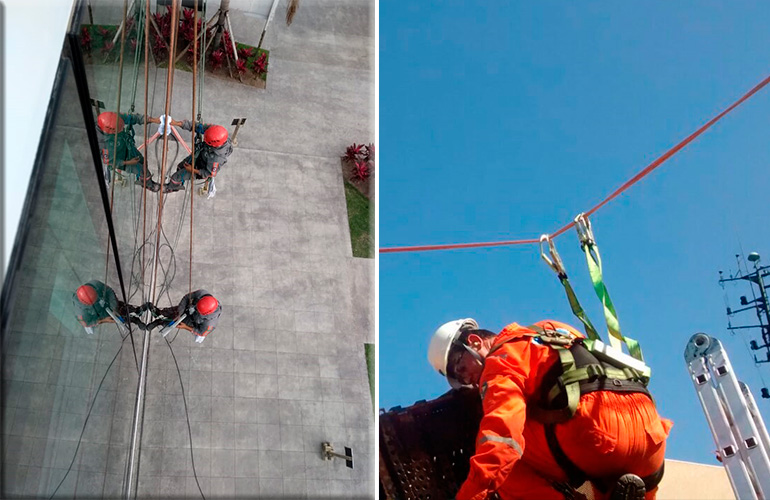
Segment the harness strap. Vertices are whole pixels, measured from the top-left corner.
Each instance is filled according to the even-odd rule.
[[[559,443],[555,433],[555,424],[549,424],[544,426],[545,430],[545,436],[550,450],[555,460],[561,469],[565,472],[568,477],[569,485],[574,488],[578,488],[587,480],[594,484],[602,493],[606,493],[614,484],[618,478],[596,478],[590,477],[577,466],[564,452]],[[641,478],[645,485],[646,491],[649,492],[658,486],[663,477],[665,461],[658,470],[651,474]]]
[[[629,337],[625,337],[621,332],[617,314],[603,279],[601,256],[592,231],[590,222],[585,214],[580,213],[575,219],[575,224],[581,248],[585,255],[590,277],[596,294],[602,303],[610,344],[613,348],[620,349],[624,342],[628,348],[629,354],[640,361],[644,361],[641,349],[637,341]]]

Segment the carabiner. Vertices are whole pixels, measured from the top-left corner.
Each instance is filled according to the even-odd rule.
[[[560,277],[566,277],[567,275],[565,268],[552,240],[548,234],[541,235],[539,244],[541,257],[554,272]],[[548,246],[548,251],[549,255],[546,255],[543,245],[545,241]]]
[[[595,245],[595,239],[592,231],[591,224],[587,216],[581,212],[574,219],[575,226],[581,246],[586,245],[591,246]]]

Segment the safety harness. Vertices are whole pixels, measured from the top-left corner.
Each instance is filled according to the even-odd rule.
[[[556,425],[566,421],[574,416],[581,396],[590,392],[601,391],[628,393],[642,393],[653,399],[647,388],[650,379],[651,371],[644,362],[641,349],[637,341],[622,334],[615,309],[603,280],[601,259],[588,217],[580,213],[574,220],[581,247],[585,255],[594,289],[602,304],[609,337],[610,345],[604,344],[582,308],[570,283],[562,261],[550,237],[544,234],[540,239],[541,257],[557,275],[564,288],[573,314],[584,324],[587,338],[576,338],[566,331],[534,325],[527,327],[537,333],[524,336],[552,348],[558,353],[560,362],[546,374],[538,402],[534,404],[528,404],[527,412],[529,417],[544,424],[546,439],[553,457],[569,478],[567,490],[578,487],[588,479],[602,492],[608,491],[618,478],[591,478],[566,456],[558,441],[555,431]],[[656,487],[663,475],[663,465],[658,471],[642,479],[648,492]],[[490,354],[507,342],[523,339],[518,337],[500,343],[493,347]],[[624,354],[621,347],[625,343],[629,354]],[[545,243],[548,247],[548,256],[543,248]]]

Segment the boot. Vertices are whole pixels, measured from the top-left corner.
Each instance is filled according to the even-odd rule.
[[[165,193],[169,193],[178,191],[182,189],[183,185],[177,185],[169,183],[167,183],[163,185],[163,192]]]
[[[610,496],[610,500],[643,500],[645,496],[646,490],[644,482],[639,476],[630,473],[622,476],[618,479],[614,487]]]
[[[146,181],[146,189],[152,192],[158,192],[160,189],[160,185],[156,182],[149,178],[145,181],[139,177],[135,182],[135,184],[140,186],[144,186]]]

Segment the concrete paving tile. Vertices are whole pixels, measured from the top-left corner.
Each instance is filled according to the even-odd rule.
[[[279,396],[279,384],[280,380],[278,376],[274,375],[266,375],[266,374],[256,378],[257,388],[257,398],[277,399]]]
[[[253,424],[257,423],[257,399],[252,398],[236,397],[234,400],[233,410],[234,423],[246,423]]]
[[[186,420],[163,420],[163,448],[182,448],[189,447],[189,435]]]
[[[108,450],[109,446],[107,444],[91,443],[81,443],[79,454],[80,458],[78,464],[81,471],[99,472],[104,473],[106,469],[108,454]]]
[[[141,475],[160,475],[164,465],[165,458],[164,453],[166,449],[161,447],[158,448],[142,447],[140,453]],[[123,473],[125,473],[126,461],[128,456],[127,453],[127,448],[123,448],[124,454],[122,460]]]
[[[255,477],[235,477],[235,495],[240,498],[256,498],[260,495],[259,484],[259,480]]]
[[[279,478],[264,478],[260,477],[259,481],[260,489],[260,495],[266,497],[279,497],[284,495],[283,484],[283,480]]]
[[[160,495],[160,476],[142,475],[141,473],[138,478],[138,484],[136,490],[138,498],[158,498]]]
[[[159,495],[163,497],[178,497],[180,493],[186,491],[186,484],[187,476],[173,476],[165,475],[160,477]]]
[[[235,449],[236,436],[235,435],[235,428],[233,423],[221,422],[212,426],[211,433],[211,445],[212,449]]]
[[[229,449],[211,449],[211,475],[214,477],[233,477],[235,472],[235,450]]]
[[[282,476],[281,470],[282,466],[282,452],[279,451],[263,450],[258,451],[259,465],[259,475],[260,479],[267,478],[281,478]],[[263,491],[261,487],[259,488],[263,494],[268,493]]]
[[[280,447],[281,451],[304,451],[303,430],[302,426],[294,425],[285,425],[281,422],[280,429]]]
[[[308,493],[308,498],[319,498],[328,497],[331,495],[330,490],[329,481],[325,479],[309,479],[309,477],[306,481],[306,485]]]
[[[281,441],[280,426],[277,424],[258,424],[258,448],[261,450],[281,450]]]
[[[160,471],[164,475],[187,475],[191,470],[192,465],[190,459],[190,454],[189,449],[173,448],[162,448],[162,462]]]
[[[257,373],[257,368],[256,359],[257,357],[253,351],[242,350],[238,350],[233,352],[234,364],[234,370],[236,373],[249,374]]]
[[[243,478],[246,477],[259,477],[260,471],[260,456],[258,451],[254,450],[235,450],[235,477]]]
[[[239,398],[257,398],[257,381],[258,375],[251,373],[236,373],[235,375],[234,382],[235,396]]]
[[[277,353],[277,366],[279,375],[297,375],[301,377],[312,377],[316,378],[320,376],[319,357],[307,354],[285,353]],[[302,340],[298,338],[298,343]]]
[[[280,400],[267,398],[258,398],[256,401],[256,418],[257,423],[279,423],[281,419],[280,416]]]
[[[235,425],[235,448],[240,450],[245,449],[257,449],[261,447],[259,445],[258,424],[251,424],[239,423]]]
[[[212,413],[212,398],[208,396],[187,395],[188,412],[191,422],[210,422]]]
[[[232,397],[222,397],[216,396],[212,398],[212,421],[217,422],[225,422],[232,423],[234,420],[234,401]]]
[[[212,394],[219,397],[232,397],[234,394],[234,374],[231,372],[212,372]]]
[[[128,450],[128,446],[109,446],[107,454],[107,461],[105,470],[107,474],[118,474],[122,475],[125,471],[126,461]],[[149,448],[143,448],[143,453],[145,449],[151,449]]]
[[[234,355],[232,349],[211,348],[212,362],[212,370],[215,372],[228,372],[232,373],[234,369]]]
[[[252,361],[255,357],[256,361],[254,365],[254,371],[257,375],[270,374],[277,374],[277,354],[274,352],[257,350],[256,352],[245,351],[246,353],[243,360],[244,366],[248,361],[248,357],[252,357]],[[238,370],[245,373],[252,373],[247,369]]]
[[[189,386],[186,387],[186,393],[191,396],[212,396],[212,378],[213,374],[210,370],[206,371],[198,370],[190,370],[190,381]]]
[[[232,498],[235,494],[235,478],[229,477],[212,477],[210,481],[211,483],[211,488],[210,492],[212,497],[219,497]]]

